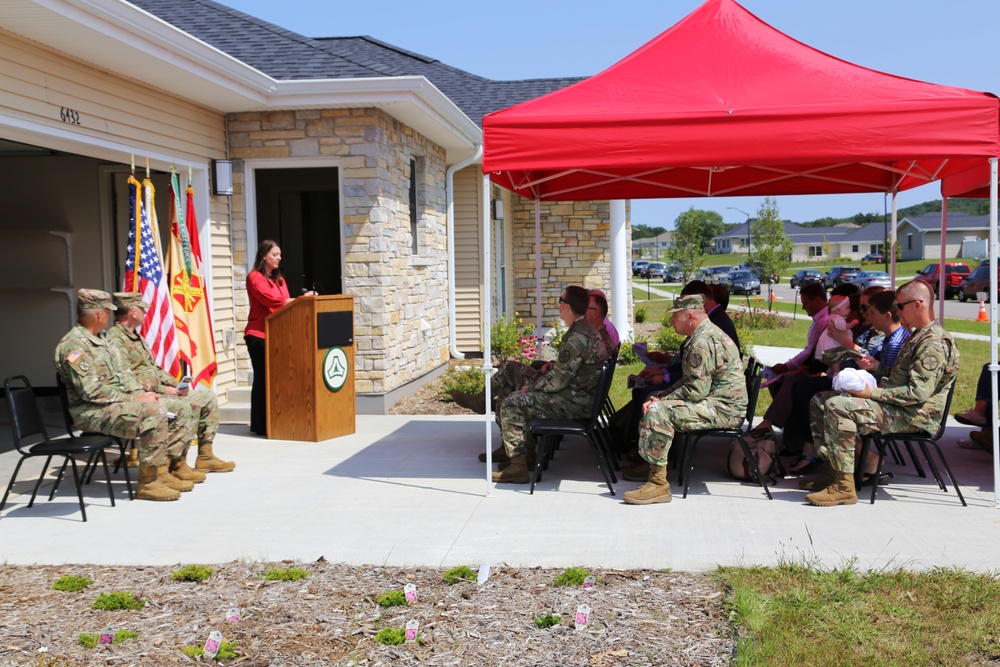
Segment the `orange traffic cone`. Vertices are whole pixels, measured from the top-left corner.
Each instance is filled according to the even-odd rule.
[[[977,321],[984,322],[988,322],[989,318],[986,311],[985,304],[985,300],[981,298],[980,301],[980,306],[977,318]]]

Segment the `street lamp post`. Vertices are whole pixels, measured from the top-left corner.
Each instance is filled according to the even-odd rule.
[[[749,263],[751,256],[751,231],[750,220],[751,216],[750,214],[735,207],[730,206],[726,209],[734,210],[743,214],[747,217],[746,224],[747,222],[747,260]]]

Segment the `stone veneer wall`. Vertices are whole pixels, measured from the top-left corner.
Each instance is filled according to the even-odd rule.
[[[243,159],[330,158],[341,173],[344,253],[344,291],[355,296],[356,391],[361,395],[383,395],[440,367],[448,361],[447,270],[444,150],[378,109],[331,109],[236,113],[228,117],[230,155],[234,158],[233,241],[238,320],[241,331],[249,311],[244,279],[248,257],[251,262],[256,250],[247,248]],[[418,254],[412,254],[409,218],[409,161],[418,159]],[[245,383],[250,364],[242,344],[240,380]]]
[[[600,288],[610,295],[610,205],[608,201],[572,201],[568,202],[540,202],[543,328],[553,326],[559,319],[558,301],[562,288],[571,284],[578,284],[588,289]],[[512,201],[514,292],[514,308],[525,322],[535,322],[535,202],[513,194]]]

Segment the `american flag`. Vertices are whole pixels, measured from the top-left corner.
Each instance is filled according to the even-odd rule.
[[[130,222],[124,286],[125,291],[142,293],[145,301],[152,304],[140,329],[157,365],[178,378],[182,377],[177,339],[170,302],[170,292],[161,258],[155,207],[155,191],[152,183],[147,177],[141,185],[135,178],[130,176],[128,181],[129,189]]]

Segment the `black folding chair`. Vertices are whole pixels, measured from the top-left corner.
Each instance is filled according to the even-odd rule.
[[[72,467],[83,522],[87,520],[81,482],[76,457],[83,456],[87,467],[92,461],[100,460],[105,473],[111,505],[115,503],[110,474],[104,453],[106,445],[104,437],[81,436],[51,439],[48,435],[30,383],[25,376],[15,376],[6,379],[4,385],[9,411],[14,444],[21,457],[16,466],[0,505],[0,512],[5,505],[22,464],[29,458],[45,456],[46,460],[32,493],[28,508],[32,507],[53,456],[62,456]],[[60,472],[60,477],[55,481],[49,500],[53,499],[62,476]]]
[[[123,469],[129,500],[135,500],[127,464],[128,450],[133,441],[97,432],[82,432],[79,437],[96,438],[103,438],[104,448],[115,447],[119,454],[114,470],[117,474],[119,468]],[[69,408],[68,396],[66,386],[57,372],[56,376],[57,386],[66,431],[68,436],[75,437],[75,428]],[[83,479],[85,484],[90,484],[96,467],[96,460],[93,460],[84,471]],[[59,476],[60,481],[65,470],[66,463],[64,460]]]
[[[913,453],[912,444],[918,445],[940,489],[947,492],[947,487],[927,446],[933,446],[941,463],[948,475],[963,506],[967,506],[957,481],[948,463],[938,442],[944,433],[957,381],[953,381],[948,391],[942,418],[937,430],[934,434],[920,433],[874,433],[866,435],[862,438],[862,447],[855,473],[856,488],[860,490],[863,479],[865,462],[872,443],[876,445],[879,455],[878,466],[873,479],[870,503],[874,504],[881,474],[883,462],[887,449],[898,442],[904,442],[918,470],[920,465]]]
[[[544,418],[533,420],[528,424],[528,429],[538,440],[536,447],[536,462],[529,493],[533,494],[534,488],[541,477],[541,471],[546,468],[555,447],[564,435],[583,435],[590,444],[598,465],[607,484],[611,495],[615,495],[613,485],[617,481],[611,468],[600,432],[599,419],[608,394],[613,376],[614,368],[609,361],[604,364],[598,380],[594,402],[590,417],[581,419]]]
[[[681,470],[684,499],[688,494],[690,479],[694,463],[694,451],[698,442],[704,437],[733,437],[739,442],[744,455],[751,466],[754,478],[764,489],[768,499],[773,499],[765,480],[758,467],[756,457],[752,454],[745,437],[752,427],[761,383],[761,372],[763,367],[754,357],[747,359],[745,377],[748,402],[744,419],[738,427],[729,428],[700,429],[675,433],[680,442],[682,461]]]

